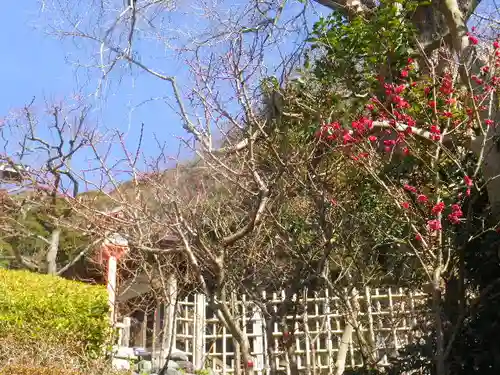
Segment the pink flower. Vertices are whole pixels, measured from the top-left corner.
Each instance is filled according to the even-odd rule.
[[[442,229],[441,223],[440,220],[434,219],[433,220],[429,220],[427,223],[428,230],[431,231],[438,231]]]
[[[495,49],[499,49],[500,47],[500,43],[499,41],[495,41],[493,44],[493,46]]]
[[[441,138],[441,136],[439,135],[434,135],[430,138],[435,141],[439,141]]]
[[[428,102],[429,107],[434,108],[436,108],[436,101],[432,100]]]
[[[421,235],[420,234],[416,234],[415,239],[417,241],[421,241],[422,239]]]
[[[346,132],[343,136],[343,141],[344,145],[348,144],[349,143],[354,142],[355,139],[352,137],[350,133]]]
[[[401,207],[405,209],[409,209],[410,205],[409,202],[402,202],[401,205]]]
[[[475,75],[472,75],[471,78],[474,82],[475,81],[476,84],[481,85],[485,82],[480,78]]]
[[[435,125],[431,125],[429,131],[433,134],[439,135],[441,133],[439,127]]]
[[[448,219],[452,224],[456,224],[455,225],[460,223],[460,218],[456,215],[452,213],[448,215]]]
[[[405,115],[405,120],[408,126],[411,127],[416,125],[416,120],[409,115]]]
[[[444,210],[445,206],[444,202],[440,202],[435,205],[434,206],[431,211],[434,215],[436,215],[440,213]]]
[[[410,153],[410,151],[408,147],[404,147],[403,150],[404,155],[408,156]]]
[[[394,93],[398,95],[400,94],[405,90],[406,86],[403,84],[401,85],[395,86],[394,89]]]
[[[417,190],[416,188],[410,185],[406,184],[405,183],[404,188],[405,190],[411,192],[415,193]]]
[[[400,74],[402,78],[407,78],[409,73],[407,69],[403,69],[405,70],[402,70]]]
[[[372,111],[373,111],[375,107],[374,106],[373,104],[367,104],[366,107],[367,110]]]
[[[451,75],[450,74],[446,74],[443,78],[440,89],[440,92],[446,95],[449,95],[454,92],[453,87],[453,80]]]
[[[453,116],[452,112],[448,111],[444,111],[443,114],[444,117],[448,118],[452,118]]]
[[[490,119],[486,119],[485,122],[486,126],[490,126],[494,124],[494,121]]]
[[[479,41],[478,38],[470,34],[468,34],[468,38],[470,43],[473,45],[477,45]]]
[[[466,175],[465,177],[464,175],[464,182],[466,186],[471,187],[473,185],[473,181],[470,177]]]
[[[372,135],[367,138],[370,140],[368,141],[373,142],[377,141],[377,137],[373,135]]]
[[[452,211],[448,216],[448,220],[453,224],[458,224],[460,223],[460,219],[463,215],[460,205],[456,204],[453,204],[451,207]]]
[[[396,107],[399,108],[410,108],[410,104],[406,100],[402,99],[400,100],[396,103]]]
[[[428,202],[428,197],[426,195],[422,194],[421,194],[417,196],[417,201],[420,203],[424,203]]]

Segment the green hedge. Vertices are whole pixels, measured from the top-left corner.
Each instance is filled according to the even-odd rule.
[[[77,352],[94,356],[99,355],[111,336],[108,315],[108,299],[106,289],[101,286],[95,286],[68,280],[54,276],[38,274],[30,272],[0,269],[0,337],[8,337],[24,342],[63,345]]]

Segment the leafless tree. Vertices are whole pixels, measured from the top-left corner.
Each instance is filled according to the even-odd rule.
[[[16,266],[50,274],[63,274],[87,254],[91,248],[93,241],[78,241],[78,237],[85,235],[72,233],[74,248],[61,249],[62,231],[72,231],[68,224],[72,211],[68,202],[79,194],[81,181],[73,168],[73,162],[78,159],[90,144],[96,144],[100,138],[89,123],[89,108],[81,103],[48,105],[45,111],[34,110],[34,99],[30,104],[11,114],[3,128],[4,150],[1,161],[3,170],[1,182],[4,188],[2,203],[2,240],[8,252],[1,255],[11,260]]]
[[[115,219],[111,230],[124,233],[134,248],[147,253],[178,256],[187,264],[190,280],[208,297],[239,344],[244,365],[250,361],[249,341],[229,309],[228,289],[235,288],[258,295],[262,288],[287,286],[288,298],[319,277],[325,282],[332,279],[327,271],[332,262],[340,263],[340,274],[346,281],[354,272],[342,257],[333,257],[333,250],[340,246],[346,253],[353,248],[331,242],[339,225],[330,213],[331,189],[322,177],[335,170],[335,165],[320,165],[321,145],[314,145],[312,155],[305,155],[284,136],[287,130],[282,124],[283,115],[293,122],[293,113],[283,111],[291,107],[285,90],[296,62],[300,60],[301,46],[287,51],[287,42],[295,35],[300,41],[308,33],[307,22],[321,6],[343,11],[348,19],[358,16],[369,18],[371,10],[378,5],[370,1],[350,2],[315,1],[299,7],[289,2],[247,2],[234,11],[225,8],[225,4],[204,2],[194,10],[181,4],[144,0],[118,7],[107,1],[86,8],[59,6],[61,23],[55,24],[53,32],[93,47],[101,71],[99,91],[121,64],[164,81],[171,93],[170,101],[188,137],[181,140],[198,158],[197,164],[189,167],[181,165],[165,173],[160,159],[152,163],[147,174],[140,176],[135,156],[124,149],[125,160],[131,172],[132,183],[122,186],[114,177],[106,156],[95,149],[94,154],[115,190],[109,197],[123,210],[123,218]],[[467,22],[475,7],[472,2],[445,1],[419,7],[413,20],[420,32],[420,65],[425,68],[433,55],[439,55],[446,68],[453,68],[457,60],[462,85],[475,89],[472,77],[486,64],[476,45],[469,42]],[[491,127],[485,132],[469,135],[464,147],[476,153],[479,160],[473,179],[480,173],[484,175],[490,203],[495,216],[499,216],[500,168],[496,127]],[[167,46],[169,57],[175,57],[188,67],[192,87],[182,87],[173,72],[149,62],[137,42],[152,36]],[[306,247],[298,242],[299,236],[290,234],[283,222],[285,206],[299,217],[313,212],[315,234]],[[186,14],[209,25],[201,31],[183,30],[174,22],[169,24],[165,17]],[[443,257],[431,279],[436,298],[440,300]],[[476,112],[480,122],[490,119],[498,121],[496,104]],[[321,120],[314,111],[297,113],[301,121],[317,122]],[[444,374],[444,345],[441,341],[438,374]],[[425,130],[416,128],[413,133],[424,139],[431,137]],[[95,210],[91,206],[80,209],[90,218],[94,218]],[[176,240],[164,247],[161,240],[174,236]],[[455,140],[451,134],[442,143],[451,145]],[[273,56],[279,56],[277,64],[266,63]],[[389,128],[392,124],[380,122],[376,128]],[[495,103],[493,91],[487,103]],[[268,311],[270,320],[280,318]],[[266,310],[265,301],[261,301],[261,309]],[[305,200],[300,189],[308,192]],[[253,274],[240,276],[249,269]],[[270,285],[255,286],[259,281]],[[89,10],[97,17],[87,17]],[[264,80],[275,75],[276,80]],[[286,331],[288,322],[282,322]]]

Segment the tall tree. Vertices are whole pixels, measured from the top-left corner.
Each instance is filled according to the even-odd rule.
[[[186,195],[180,166],[169,184],[160,170],[163,154],[149,167],[154,174],[140,178],[133,155],[123,150],[133,177],[134,194],[124,196],[121,203],[126,209],[123,230],[140,248],[181,254],[199,287],[207,294],[240,345],[245,364],[250,356],[249,340],[228,308],[227,293],[231,288],[257,289],[257,283],[280,274],[275,286],[288,286],[290,297],[304,284],[310,286],[319,279],[323,284],[362,283],[369,275],[394,272],[395,266],[381,266],[383,255],[371,263],[368,256],[372,250],[398,253],[394,263],[416,262],[410,274],[427,280],[432,301],[433,325],[428,348],[433,373],[445,375],[454,369],[450,362],[458,334],[471,315],[472,302],[465,267],[467,247],[485,231],[493,233],[500,215],[497,136],[497,101],[496,50],[482,53],[478,37],[467,29],[467,21],[477,4],[442,1],[426,5],[409,2],[333,2],[319,1],[302,5],[284,1],[280,3],[247,2],[236,12],[223,12],[204,3],[199,14],[207,28],[181,41],[182,47],[170,50],[187,61],[192,87],[182,90],[176,77],[146,63],[137,40],[148,33],[137,28],[139,20],[149,20],[156,37],[166,26],[156,12],[175,12],[163,2],[137,2],[117,11],[103,1],[98,18],[90,19],[63,9],[71,28],[60,33],[98,46],[103,81],[111,77],[112,70],[122,62],[167,84],[183,127],[190,138],[184,142],[201,159],[198,177],[188,185],[192,191]],[[268,53],[290,47],[281,41],[285,38],[310,36],[309,16],[315,2],[333,9],[335,14],[317,23],[312,40],[315,50],[306,52],[313,69],[305,66],[300,78],[294,81],[289,73],[299,65],[305,42],[281,59],[274,70],[266,70]],[[166,233],[175,235],[181,246],[163,250],[157,240]],[[475,197],[487,198],[490,217],[473,205]],[[153,205],[139,191],[141,180],[149,183]],[[172,33],[159,37],[172,49]],[[466,226],[466,239],[459,236],[458,224]],[[365,357],[370,365],[378,364],[367,350]],[[373,220],[361,225],[356,213]],[[104,173],[111,173],[105,159],[101,157]],[[242,274],[243,269],[250,269],[256,276]],[[362,272],[353,272],[353,265],[360,265]],[[223,138],[222,147],[216,147],[217,138]],[[480,290],[489,289],[490,280]]]

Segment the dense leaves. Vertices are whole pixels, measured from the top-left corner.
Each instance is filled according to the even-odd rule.
[[[1,338],[12,337],[20,343],[24,342],[65,345],[76,353],[85,353],[97,356],[101,355],[110,338],[110,333],[108,314],[108,299],[106,289],[100,286],[95,286],[67,280],[57,277],[33,273],[25,271],[0,270],[0,334]]]

